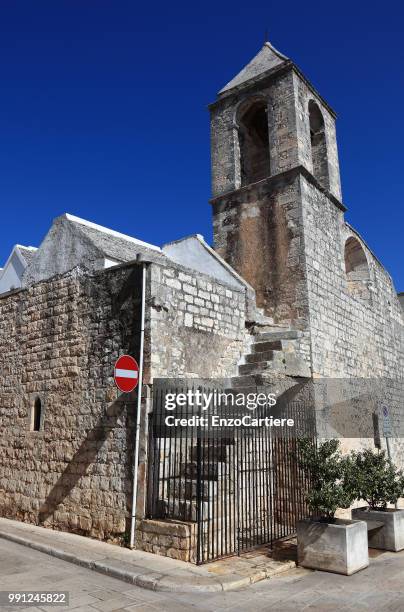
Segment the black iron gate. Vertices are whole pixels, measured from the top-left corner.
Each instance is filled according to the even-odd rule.
[[[154,380],[153,412],[150,425],[147,513],[150,518],[171,519],[197,523],[196,563],[204,563],[225,556],[237,554],[263,544],[270,544],[294,533],[296,521],[309,514],[304,498],[308,483],[296,463],[296,432],[276,435],[272,426],[241,426],[238,421],[245,415],[260,419],[269,415],[268,408],[258,408],[253,411],[246,410],[245,406],[235,406],[231,399],[237,390],[226,391],[223,386],[213,380],[201,385],[199,381],[180,384],[169,379]],[[307,428],[307,417],[290,402],[282,408],[283,417],[290,418],[291,414]],[[213,396],[209,408],[194,405],[197,392],[203,397]],[[167,398],[178,398],[179,393],[187,396],[181,405],[166,404]],[[227,403],[217,401],[227,395]]]

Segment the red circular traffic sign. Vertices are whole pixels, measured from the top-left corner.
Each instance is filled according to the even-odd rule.
[[[139,366],[136,360],[132,357],[128,355],[123,355],[116,362],[114,370],[114,378],[116,386],[123,392],[128,393],[132,391],[137,387],[139,379]]]

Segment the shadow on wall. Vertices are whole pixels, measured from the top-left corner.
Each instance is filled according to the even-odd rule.
[[[47,523],[51,526],[62,529],[67,528],[72,531],[101,538],[110,534],[119,535],[126,531],[126,521],[131,502],[131,469],[133,449],[135,414],[132,414],[136,392],[122,395],[109,405],[105,413],[99,420],[95,427],[88,432],[86,437],[49,493],[39,510],[39,524]],[[121,491],[125,498],[125,510],[118,507],[109,507],[105,508],[109,521],[102,520],[103,505],[102,500],[102,491],[98,488],[90,489],[80,488],[80,492],[87,493],[86,503],[81,496],[76,503],[71,493],[82,478],[88,475],[93,464],[108,466],[107,460],[102,464],[97,460],[97,456],[106,442],[112,438],[115,429],[123,427],[119,421],[127,413],[127,419],[125,447],[126,463],[124,476],[116,477],[120,480],[117,487],[112,487],[116,492]],[[55,516],[59,508],[65,501],[67,507],[62,506],[59,516]],[[110,515],[114,515],[114,519],[111,524]],[[98,470],[97,475],[100,478]]]
[[[39,508],[39,523],[56,528],[101,538],[123,535],[127,528],[127,522],[131,505],[132,467],[137,391],[121,395],[110,404],[106,401],[101,415],[96,415],[97,421],[91,429],[83,431],[79,429],[74,431],[75,443],[80,445],[72,456],[66,457],[64,469]],[[105,353],[106,340],[119,332],[119,341],[122,353],[139,354],[140,302],[142,288],[141,267],[136,266],[117,272],[112,271],[105,277],[106,283],[93,283],[88,285],[88,299],[93,303],[107,303],[111,298],[111,312],[102,332],[91,335],[88,350],[89,359],[88,367],[96,369],[102,362],[101,358]],[[103,376],[110,365],[103,365]],[[95,323],[99,313],[94,309]]]

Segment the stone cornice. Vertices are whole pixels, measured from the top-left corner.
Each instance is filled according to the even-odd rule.
[[[243,186],[235,190],[230,191],[215,197],[210,200],[211,205],[215,205],[225,200],[238,194],[247,193],[258,186],[266,184],[271,185],[275,185],[280,182],[285,180],[292,179],[299,175],[303,177],[320,191],[339,209],[344,212],[347,210],[347,207],[319,183],[315,177],[302,165],[299,165],[275,175],[265,178],[258,182]]]

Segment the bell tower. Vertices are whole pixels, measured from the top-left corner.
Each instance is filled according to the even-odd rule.
[[[292,324],[303,329],[307,322],[307,289],[305,279],[304,187],[302,177],[318,190],[342,206],[334,112],[319,95],[291,60],[266,42],[257,55],[219,92],[217,100],[210,105],[211,119],[212,199],[215,250],[256,290],[258,305],[278,322]]]

